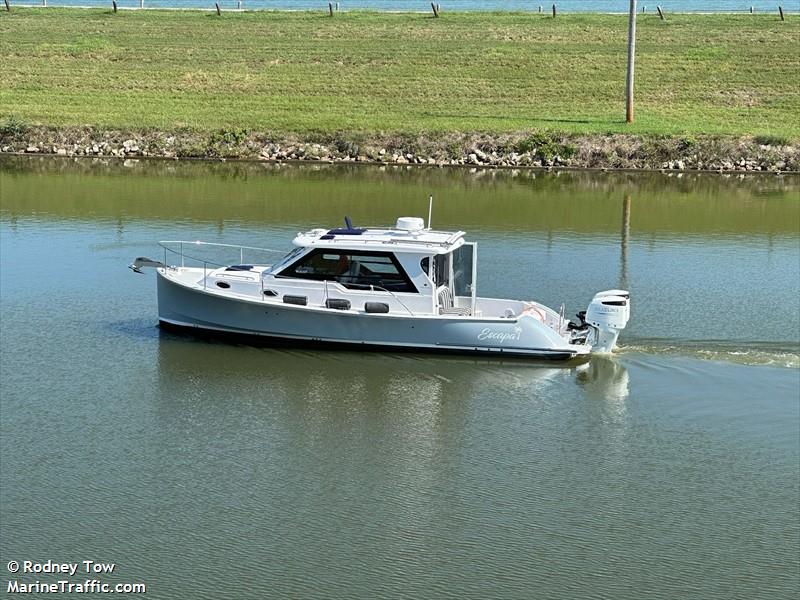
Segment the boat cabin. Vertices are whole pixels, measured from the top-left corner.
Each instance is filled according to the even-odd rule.
[[[476,294],[476,244],[464,242],[464,232],[443,232],[426,229],[421,218],[405,217],[398,219],[394,229],[357,228],[346,218],[346,227],[337,229],[314,229],[296,236],[292,243],[298,248],[261,273],[265,296],[298,296],[298,303],[319,304],[333,308],[330,301],[347,301],[335,303],[337,307],[374,312],[404,312],[416,314],[455,315],[475,315]],[[368,303],[386,305],[368,307]]]

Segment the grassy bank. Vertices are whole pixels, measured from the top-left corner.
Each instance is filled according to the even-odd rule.
[[[778,141],[800,139],[800,56],[797,51],[800,18],[780,22],[776,15],[670,15],[665,23],[652,14],[639,16],[637,83],[637,122],[631,127],[624,123],[626,16],[566,14],[554,19],[536,14],[448,13],[438,20],[424,14],[340,13],[331,19],[322,12],[259,12],[217,15],[212,12],[48,9],[21,9],[0,13],[0,52],[4,56],[0,86],[0,120],[12,114],[27,122],[52,127],[89,126],[121,130],[264,131],[300,134],[342,132],[425,133],[550,131],[568,134],[624,132],[644,136],[717,134],[774,136]]]

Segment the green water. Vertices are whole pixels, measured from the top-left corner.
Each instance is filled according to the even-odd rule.
[[[98,163],[18,158],[0,160],[0,582],[55,582],[65,576],[7,573],[8,560],[116,562],[114,574],[96,576],[104,582],[145,582],[149,598],[795,598],[800,590],[800,183],[797,178],[590,174],[171,163]],[[435,194],[434,226],[466,230],[479,247],[479,294],[540,300],[573,312],[584,308],[595,291],[623,285],[632,291],[633,316],[617,357],[574,366],[406,355],[284,350],[221,343],[161,332],[156,325],[155,280],[124,268],[136,255],[158,256],[158,239],[191,239],[281,248],[302,228],[337,225],[346,213],[358,225],[386,225],[401,215],[426,215],[428,193]]]

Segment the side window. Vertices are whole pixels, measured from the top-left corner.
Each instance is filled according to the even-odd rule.
[[[430,259],[429,257],[425,257],[420,261],[420,265],[422,270],[426,275],[430,276]]]
[[[300,277],[310,279],[328,279],[336,276],[346,271],[348,268],[347,257],[334,253],[326,253],[314,252],[309,255],[283,272],[282,275],[293,277]]]
[[[434,279],[436,286],[449,286],[450,282],[449,269],[449,254],[437,254],[434,258]]]
[[[352,289],[367,289],[372,286],[395,292],[417,293],[416,289],[394,256],[386,253],[347,251],[328,251],[320,249],[310,253],[278,274],[277,277],[297,278],[321,281],[335,281]]]

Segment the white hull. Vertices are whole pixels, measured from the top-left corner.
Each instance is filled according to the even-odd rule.
[[[590,353],[590,346],[571,344],[554,330],[533,316],[527,314],[513,318],[488,318],[448,315],[415,315],[404,313],[371,314],[358,311],[329,309],[321,306],[298,306],[284,303],[277,299],[256,299],[205,288],[180,276],[190,270],[159,269],[158,274],[159,319],[167,325],[242,336],[255,336],[276,342],[287,341],[365,349],[406,350],[528,357],[565,360]]]
[[[272,250],[184,241],[160,242],[165,252],[164,263],[139,256],[130,267],[136,272],[147,266],[157,271],[159,320],[165,325],[231,335],[256,337],[276,343],[313,344],[362,349],[420,351],[542,358],[565,360],[594,353],[611,353],[630,316],[629,292],[620,289],[597,293],[585,311],[578,314],[578,323],[565,320],[563,305],[559,313],[537,302],[479,297],[477,293],[477,244],[463,240],[464,232],[436,231],[425,227],[421,218],[400,217],[393,229],[353,227],[349,218],[345,218],[346,228],[309,230],[294,237],[295,249],[273,264],[247,264],[244,255]],[[238,249],[239,264],[213,262],[196,254],[208,248]],[[170,266],[167,254],[178,258],[180,266]]]

